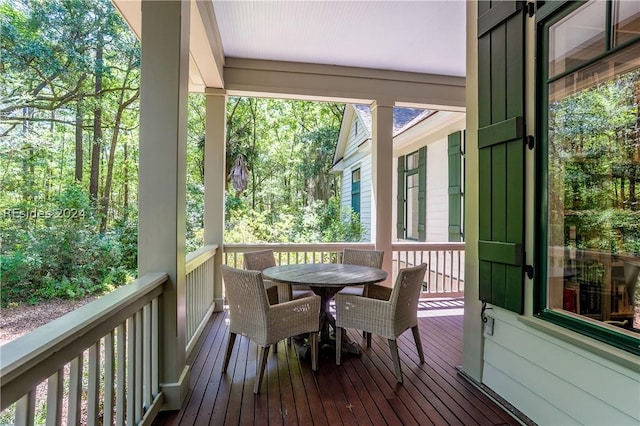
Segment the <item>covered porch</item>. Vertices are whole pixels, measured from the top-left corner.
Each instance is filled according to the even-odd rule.
[[[332,64],[225,57],[212,1],[113,1],[142,41],[139,188],[139,278],[132,283],[6,346],[2,350],[2,410],[15,404],[15,424],[33,424],[43,417],[47,424],[122,424],[149,424],[158,421],[190,423],[192,413],[204,424],[242,420],[259,423],[264,411],[276,423],[289,421],[292,410],[298,419],[330,424],[362,422],[360,414],[367,411],[371,423],[515,424],[511,417],[455,371],[463,362],[463,316],[424,317],[421,322],[428,362],[419,366],[410,352],[401,354],[409,377],[403,386],[394,385],[385,342],[374,339],[372,350],[337,367],[331,359],[323,359],[317,376],[288,349],[270,357],[266,406],[244,395],[251,380],[255,348],[242,341],[243,352],[234,353],[234,375],[218,375],[225,336],[224,289],[218,266],[224,264],[238,265],[239,254],[257,247],[235,247],[224,243],[225,143],[226,96],[258,96],[371,104],[373,125],[372,154],[373,188],[376,232],[371,242],[352,246],[385,250],[384,268],[393,279],[399,268],[425,261],[430,267],[425,297],[461,297],[464,293],[464,243],[398,243],[392,238],[392,134],[394,105],[465,111],[465,77],[409,69],[398,62],[394,70]],[[205,246],[193,253],[184,252],[186,102],[190,90],[207,94],[205,157]],[[347,244],[277,247],[288,263],[295,253],[296,262],[330,262]],[[282,376],[305,387],[296,390],[271,381]],[[217,400],[207,393],[210,380],[218,380]],[[456,6],[462,21],[467,6]],[[342,384],[342,393],[333,394],[335,384]],[[401,345],[401,350],[411,351],[410,345]],[[191,413],[198,398],[198,412]]]

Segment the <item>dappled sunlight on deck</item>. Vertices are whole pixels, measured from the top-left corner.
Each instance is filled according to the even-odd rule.
[[[280,342],[277,353],[270,352],[261,393],[255,396],[252,392],[256,371],[257,346],[242,337],[232,353],[228,375],[220,372],[227,336],[226,313],[217,313],[211,318],[191,361],[192,371],[189,392],[181,411],[161,413],[155,425],[231,424],[372,424],[421,425],[432,424],[497,425],[519,423],[459,374],[456,369],[462,362],[462,299],[421,300],[419,311],[419,321],[426,362],[420,365],[411,333],[405,333],[399,339],[400,357],[405,378],[403,386],[396,383],[392,361],[386,340],[373,335],[372,347],[358,356],[343,356],[341,367],[335,365],[335,353],[327,348],[321,351],[318,372],[312,373],[309,359],[298,359],[295,347]],[[349,337],[365,347],[360,331],[348,330]]]

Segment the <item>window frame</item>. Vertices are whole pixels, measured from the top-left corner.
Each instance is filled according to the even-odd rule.
[[[408,154],[404,157],[405,165],[403,181],[404,193],[404,239],[412,241],[420,241],[419,237],[410,237],[408,234],[409,216],[410,212],[408,207],[409,203],[409,191],[408,193],[409,186],[408,182],[411,177],[418,176],[420,171],[419,150],[413,152]],[[408,169],[409,158],[415,156],[416,160],[415,162],[416,168]],[[418,188],[414,202],[419,206],[419,198],[418,194],[420,189],[419,177],[417,185],[412,187]],[[418,212],[418,216],[415,220],[418,225],[420,220]],[[416,232],[418,231],[416,225]]]
[[[359,215],[361,214],[361,168],[359,167],[355,169],[352,169],[351,174],[351,209]],[[358,176],[357,185],[357,191],[354,190],[355,186],[354,181],[354,176],[357,172]],[[357,194],[357,209],[354,203],[354,195]]]
[[[549,98],[548,93],[549,85],[556,81],[560,80],[580,69],[583,69],[640,42],[640,36],[616,46],[612,46],[612,33],[614,24],[612,18],[613,0],[607,0],[605,19],[605,48],[603,52],[580,64],[555,75],[551,78],[547,78],[549,70],[549,28],[587,3],[586,1],[576,2],[550,2],[541,7],[536,16],[536,54],[537,60],[535,72],[536,86],[536,134],[539,135],[535,156],[535,191],[534,208],[538,221],[535,225],[535,257],[536,273],[534,277],[534,314],[539,318],[626,351],[640,355],[640,339],[609,328],[599,321],[591,320],[587,317],[560,312],[547,308],[548,288],[549,282],[547,274],[548,262],[548,234],[549,230],[548,211],[548,189],[549,180],[547,172],[548,168],[548,118]]]

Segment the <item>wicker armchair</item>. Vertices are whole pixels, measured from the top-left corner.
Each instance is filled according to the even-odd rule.
[[[237,334],[244,335],[260,347],[258,370],[253,392],[258,394],[262,382],[270,345],[289,337],[309,332],[311,343],[312,370],[317,370],[320,297],[316,295],[270,306],[268,301],[261,273],[257,271],[250,271],[233,268],[225,265],[220,265],[228,300],[230,317],[228,342],[222,372],[226,372]]]
[[[277,288],[278,300],[280,302],[284,302],[314,295],[314,294],[310,287],[276,283],[270,280],[263,280],[267,289],[275,287]],[[263,250],[244,253],[244,263],[245,269],[252,270],[262,271],[267,268],[276,265],[273,249],[266,249],[268,250]]]
[[[380,269],[382,268],[383,259],[384,255],[384,251],[376,250],[366,250],[345,248],[343,251],[342,260],[342,264],[349,264],[367,266]],[[344,294],[350,294],[364,296],[368,295],[366,286],[347,286],[338,293]]]
[[[416,267],[403,269],[399,273],[393,288],[376,285],[370,286],[368,297],[340,294],[336,295],[336,364],[340,366],[342,335],[344,328],[353,328],[362,330],[366,333],[367,347],[371,346],[371,333],[384,337],[388,339],[397,379],[400,384],[403,380],[396,339],[406,330],[411,328],[413,333],[420,361],[424,363],[424,356],[417,321],[417,306],[422,285],[426,270],[426,263]]]

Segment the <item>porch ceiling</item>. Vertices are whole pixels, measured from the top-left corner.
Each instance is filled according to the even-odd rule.
[[[223,88],[233,94],[252,94],[263,93],[268,96],[280,96],[288,90],[275,84],[273,72],[285,68],[300,75],[331,76],[339,75],[362,79],[389,80],[402,91],[404,82],[411,83],[406,91],[415,92],[417,83],[439,84],[456,89],[464,88],[465,62],[466,4],[464,0],[410,0],[406,1],[374,0],[247,1],[243,0],[194,0],[191,9],[190,62],[190,90],[198,92]],[[112,0],[132,29],[140,36],[140,0]],[[289,92],[299,98],[338,99],[345,82],[329,81],[327,92],[315,89],[308,93],[302,88],[294,88]],[[366,96],[356,92],[342,96],[342,100],[366,100],[386,97],[391,89],[387,87],[383,91]],[[392,99],[396,104],[419,105],[441,103],[442,99],[407,99]],[[454,90],[452,106],[460,107],[459,90]],[[248,81],[243,79],[247,69],[253,70]],[[289,73],[280,77],[286,81],[292,79]],[[237,72],[238,63],[242,64],[243,74]],[[263,71],[263,75],[256,75],[255,69]]]
[[[313,63],[456,76],[465,76],[465,1],[349,1],[242,1],[212,0],[226,57],[247,58],[293,62]]]

